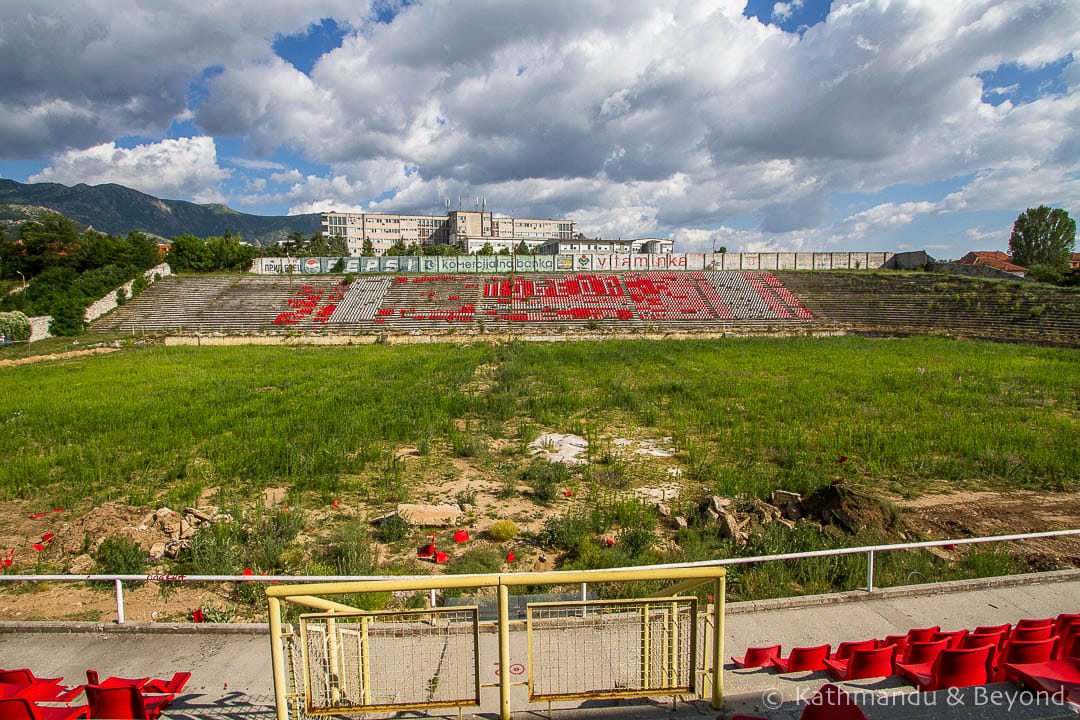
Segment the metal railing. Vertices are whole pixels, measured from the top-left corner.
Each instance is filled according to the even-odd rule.
[[[867,593],[874,590],[874,562],[877,553],[904,550],[1000,542],[1020,542],[1028,540],[1080,535],[1080,529],[1043,532],[879,545],[732,558],[683,563],[659,565],[624,569],[669,569],[750,564],[824,557],[865,554],[867,558]],[[223,582],[302,583],[355,581],[357,576],[326,575],[322,576],[219,575],[152,574],[142,575],[131,574],[41,575],[0,574],[0,582],[113,582],[115,587],[118,624],[124,624],[123,582]],[[363,576],[370,580],[402,579],[404,576]],[[582,600],[586,599],[586,582],[581,582]]]
[[[1080,535],[1080,528],[1043,532],[879,545],[732,558],[631,568],[624,569],[651,569],[655,570],[700,567],[740,565],[847,555],[867,555],[867,577],[865,591],[874,592],[875,562],[877,554],[894,551],[1004,542],[1021,542],[1029,540]],[[125,623],[123,582],[161,582],[311,583],[355,581],[357,576],[281,576],[259,575],[107,574],[69,575],[0,575],[0,582],[112,582],[115,587],[117,614],[116,624]],[[403,576],[364,576],[368,580],[403,579]],[[581,582],[582,601],[586,599],[587,582]]]

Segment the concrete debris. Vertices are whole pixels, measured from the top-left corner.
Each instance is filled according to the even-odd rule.
[[[658,487],[642,487],[634,490],[634,495],[640,498],[644,501],[655,500],[666,501],[678,499],[681,489],[677,483],[666,483]]]
[[[587,460],[580,456],[588,449],[588,441],[584,438],[571,434],[543,433],[529,445],[531,455],[541,457],[551,462],[557,462],[572,466],[587,464]]]
[[[747,542],[753,527],[778,522],[790,529],[794,529],[797,522],[805,516],[800,504],[801,498],[800,494],[779,490],[772,494],[773,503],[769,503],[756,498],[743,498],[737,501],[720,496],[711,496],[698,507],[696,514],[699,522],[718,523],[721,536],[731,539],[740,545]],[[685,519],[675,517],[676,527],[684,527]]]
[[[426,505],[422,504],[399,504],[396,508],[396,514],[412,526],[435,527],[446,527],[457,524],[464,513],[459,505],[453,504]]]

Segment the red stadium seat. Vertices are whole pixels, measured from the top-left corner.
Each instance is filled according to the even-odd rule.
[[[781,645],[773,645],[771,646],[747,648],[745,655],[740,657],[732,656],[732,661],[737,668],[750,668],[767,667],[771,665],[771,661],[779,657],[781,650]]]
[[[895,645],[873,648],[853,650],[847,659],[826,659],[825,664],[829,672],[839,680],[849,680],[874,677],[887,677],[893,675],[893,662],[897,647]]]
[[[826,669],[824,661],[829,655],[831,647],[828,643],[820,646],[792,648],[788,658],[774,658],[771,663],[781,673],[804,671],[817,671]]]
[[[941,651],[931,665],[919,664],[897,663],[896,668],[899,674],[912,681],[920,691],[934,691],[946,688],[958,688],[988,684],[992,677],[992,665],[994,650],[993,646],[987,645],[978,648],[966,649],[946,649]]]

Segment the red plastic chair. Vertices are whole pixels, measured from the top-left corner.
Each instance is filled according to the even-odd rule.
[[[949,640],[949,649],[956,649],[963,637],[968,634],[968,630],[964,629],[963,630],[953,631],[940,631],[932,635],[930,641],[945,639]]]
[[[878,677],[887,677],[893,675],[893,663],[897,647],[891,645],[878,648],[862,649],[855,649],[846,660],[826,659],[825,664],[830,674],[839,680],[849,680]]]
[[[106,687],[90,684],[85,687],[89,710],[89,719],[99,718],[106,720],[154,720],[159,717],[162,711],[173,699],[173,695],[144,696],[138,688],[130,685],[114,687]]]
[[[1009,637],[1010,640],[1026,641],[1043,640],[1053,636],[1054,632],[1053,624],[1044,626],[1018,627],[1013,630]]]
[[[1064,637],[1059,637],[1056,644],[1052,659],[1060,659],[1075,658],[1080,659],[1080,629],[1079,629]]]
[[[851,696],[838,686],[829,683],[822,686],[816,694],[808,701],[800,716],[800,720],[867,720],[867,716],[855,703]]]
[[[934,634],[940,631],[940,626],[931,626],[933,627],[909,629],[907,634],[908,644],[919,642],[928,642]]]
[[[1075,625],[1080,625],[1080,613],[1061,613],[1056,617],[1054,627],[1056,635],[1064,635],[1068,627]]]
[[[36,678],[30,669],[24,668],[18,669],[0,670],[0,683],[8,683],[22,685],[47,684],[58,684],[62,678]]]
[[[1007,635],[1012,629],[1012,623],[1002,623],[1004,624],[989,626],[978,626],[972,630],[972,634],[982,634],[999,631],[1003,631]]]
[[[837,646],[837,650],[829,656],[829,659],[836,660],[845,660],[856,650],[860,650],[875,649],[877,644],[875,639],[860,641],[850,641],[842,642]]]
[[[732,656],[731,658],[736,668],[752,668],[767,667],[771,665],[771,661],[780,656],[781,648],[780,644],[770,646],[747,648],[745,655],[740,657]]]
[[[902,635],[888,635],[883,639],[877,641],[877,647],[894,646],[897,648],[897,654],[900,655],[905,651],[908,643],[908,639],[906,634]]]
[[[1006,675],[1018,683],[1031,689],[1049,694],[1075,692],[1080,683],[1080,659],[1072,658],[1059,660],[1052,660],[1041,663],[1019,664],[1009,663],[1005,665]]]
[[[978,647],[982,645],[991,645],[1000,650],[1007,640],[1006,633],[1003,629],[994,631],[984,632],[979,633],[973,632],[962,637],[957,647],[962,649]]]
[[[88,710],[87,705],[77,706],[38,706],[25,698],[17,697],[15,698],[0,699],[0,718],[7,720],[72,720],[85,716]]]
[[[933,641],[917,642],[909,644],[903,657],[898,657],[895,662],[913,665],[920,665],[924,664],[928,667],[933,663],[939,653],[948,648],[948,639]]]
[[[1041,618],[1039,619],[1022,619],[1017,621],[1013,630],[1043,627],[1053,627],[1055,620],[1054,618]]]
[[[912,682],[921,691],[927,692],[948,688],[958,688],[988,684],[992,676],[992,663],[994,648],[988,645],[977,648],[967,649],[946,649],[941,651],[931,666],[897,663],[897,672]]]
[[[1001,682],[1014,679],[1007,676],[1006,668],[1007,664],[1024,664],[1041,663],[1051,660],[1056,643],[1055,637],[1043,640],[1019,641],[1011,640],[1007,642],[995,663],[995,670],[994,681]]]
[[[808,647],[793,647],[788,658],[776,658],[772,660],[772,664],[779,672],[784,673],[804,671],[818,671],[827,669],[823,661],[829,657],[831,647],[828,643],[820,646]]]
[[[172,679],[154,678],[127,678],[112,676],[100,682],[98,671],[91,669],[86,669],[86,675],[88,683],[105,687],[116,687],[129,685],[137,687],[144,693],[169,694],[177,694],[185,687],[191,676],[191,672],[174,672]]]

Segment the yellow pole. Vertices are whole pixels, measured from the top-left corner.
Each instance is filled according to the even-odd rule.
[[[269,624],[270,628],[272,666],[277,720],[289,720],[285,683],[285,665],[281,634],[280,599],[272,597],[268,599]]]
[[[641,667],[642,679],[642,689],[648,689],[651,687],[650,682],[650,655],[651,651],[650,644],[649,611],[649,605],[645,604],[641,606],[642,628],[642,643],[641,647],[642,663]]]
[[[667,656],[666,660],[668,668],[667,677],[667,687],[671,688],[676,686],[678,679],[678,647],[677,643],[678,635],[678,606],[677,602],[672,602],[668,609],[668,630]]]
[[[509,637],[509,619],[508,600],[509,590],[508,586],[500,583],[498,587],[498,627],[499,649],[499,663],[500,671],[499,678],[500,688],[501,720],[511,720],[510,699],[510,660]]]
[[[712,675],[713,685],[711,695],[711,707],[716,710],[723,709],[723,648],[724,626],[724,606],[726,590],[726,574],[720,574],[714,582],[712,668]]]
[[[361,663],[362,701],[364,705],[371,705],[371,681],[369,649],[369,617],[361,617]]]
[[[328,665],[326,669],[327,674],[327,686],[330,691],[330,699],[335,705],[341,701],[341,671],[339,661],[337,626],[336,620],[331,617],[327,619],[327,630],[326,628]]]

